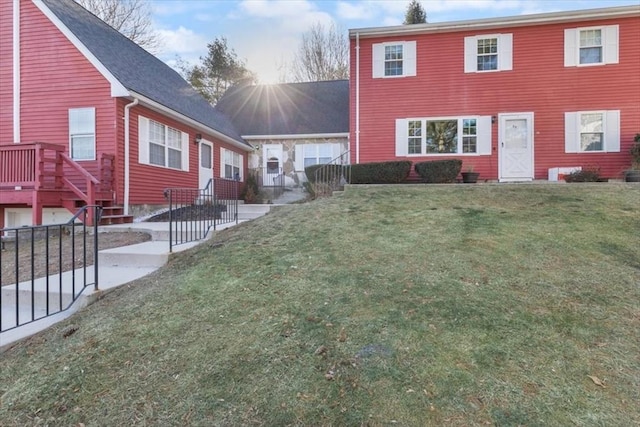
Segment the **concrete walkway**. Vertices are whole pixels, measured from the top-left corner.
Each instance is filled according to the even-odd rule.
[[[65,311],[41,319],[0,333],[0,352],[8,348],[17,341],[37,333],[66,318],[97,299],[101,292],[118,287],[150,274],[167,263],[170,257],[169,232],[169,223],[137,222],[129,224],[102,226],[99,232],[145,232],[151,234],[151,240],[147,242],[99,251],[98,258],[99,291],[95,291],[93,286],[87,287],[74,304]],[[63,307],[72,300],[73,282],[78,283],[84,274],[89,274],[86,283],[94,283],[93,266],[85,271],[81,269],[49,277],[36,280],[33,285],[29,282],[19,284],[17,290],[15,286],[5,286],[1,289],[2,295],[2,306],[0,310],[3,328],[10,327],[16,324],[16,317],[20,324],[26,319],[37,318],[46,314],[47,289],[61,288],[61,292],[55,293],[53,300],[63,300]],[[238,223],[253,219],[268,213],[271,207],[276,205],[240,205],[238,211]],[[203,242],[202,240],[173,246],[173,252],[180,252],[191,248]],[[236,222],[217,226],[215,230],[222,230],[236,225]],[[32,314],[31,299],[35,300],[35,308]],[[212,229],[208,234],[207,239],[215,234]],[[16,298],[20,303],[16,314]],[[49,301],[52,294],[49,290]]]

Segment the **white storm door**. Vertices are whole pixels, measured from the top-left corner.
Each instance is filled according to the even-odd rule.
[[[520,113],[516,114],[499,114],[499,164],[500,174],[499,179],[501,182],[508,181],[531,181],[534,177],[533,154],[533,113]]]
[[[283,148],[281,144],[263,144],[263,186],[274,186],[275,180],[282,172],[283,162]]]
[[[207,141],[203,140],[199,143],[199,189],[205,189],[209,182],[213,177],[213,144]]]

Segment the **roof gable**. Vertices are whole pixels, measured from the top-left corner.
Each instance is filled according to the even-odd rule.
[[[173,111],[191,119],[238,142],[245,143],[229,119],[217,111],[176,72],[163,62],[121,34],[72,0],[39,0],[82,44],[83,48],[90,53],[118,83],[128,90],[132,96],[141,95]]]
[[[330,81],[245,86],[230,89],[216,105],[216,109],[230,117],[236,127],[245,138],[250,136],[332,134],[349,132],[349,80]]]

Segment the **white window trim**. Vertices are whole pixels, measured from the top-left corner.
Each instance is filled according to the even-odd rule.
[[[244,182],[244,156],[236,151],[226,149],[221,147],[220,150],[220,177],[224,179],[229,179],[233,180],[233,178],[227,178],[225,175],[225,167],[227,164],[225,161],[225,154],[228,150],[228,152],[232,153],[232,156],[238,156],[239,160],[239,164],[238,169],[239,167],[240,182]],[[236,165],[231,164],[232,168]]]
[[[428,117],[419,117],[396,119],[396,157],[432,157],[471,156],[492,155],[492,149],[491,145],[492,139],[492,120],[491,116],[464,115],[464,116]],[[458,120],[458,132],[457,151],[454,153],[426,153],[426,123],[429,121],[443,121],[446,120]],[[476,153],[466,153],[462,152],[463,146],[463,121],[475,119],[477,128],[476,141]],[[408,123],[411,121],[422,121],[421,149],[421,153],[408,154]]]
[[[565,112],[565,153],[574,153],[590,155],[593,154],[599,154],[615,152],[620,152],[620,110],[597,110],[591,111]],[[603,150],[597,151],[582,151],[580,137],[581,131],[580,118],[582,114],[603,114]]]
[[[564,47],[565,51],[564,58],[564,67],[585,67],[600,66],[619,63],[619,25],[609,25],[607,26],[595,26],[564,29]],[[580,32],[588,30],[601,30],[602,42],[602,62],[598,63],[580,64]]]
[[[416,49],[416,41],[396,41],[394,42],[388,42],[373,44],[372,47],[372,72],[373,78],[382,78],[389,79],[416,76],[416,60],[417,56]],[[402,61],[403,65],[403,74],[399,75],[387,76],[385,74],[385,47],[390,46],[397,46],[399,45],[403,47],[403,57]]]
[[[513,69],[513,34],[508,33],[506,34],[488,34],[469,36],[464,38],[464,73],[493,73],[503,71],[509,71]],[[497,70],[477,70],[477,42],[481,39],[490,39],[496,37],[498,45],[497,60]]]
[[[159,121],[142,116],[138,116],[138,137],[139,163],[155,167],[185,172],[189,172],[189,134],[167,125]],[[165,165],[160,165],[150,162],[150,150],[149,127],[150,119],[166,128],[170,128],[180,132],[181,138],[181,146],[180,150],[181,154],[181,168],[175,168],[168,166],[168,146],[165,140]],[[167,138],[168,132],[165,131],[165,139]]]
[[[304,148],[310,145],[316,146],[325,145],[323,146],[330,145],[331,147],[331,161],[339,158],[344,154],[343,149],[343,144],[338,142],[328,143],[330,142],[316,142],[308,144],[296,144],[295,149],[295,160],[294,164],[296,172],[304,172],[305,169],[304,164]],[[345,164],[347,164],[349,160],[345,160]]]
[[[96,160],[96,153],[97,149],[96,144],[97,140],[96,135],[96,112],[95,107],[81,107],[79,108],[70,108],[68,111],[68,125],[69,147],[69,157],[78,162],[87,161],[92,161]],[[90,133],[84,133],[72,134],[71,123],[71,119],[72,111],[80,111],[82,110],[91,110],[93,119],[93,132],[89,134]],[[88,136],[93,135],[93,158],[73,158],[73,136]]]

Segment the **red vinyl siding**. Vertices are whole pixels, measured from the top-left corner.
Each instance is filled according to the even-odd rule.
[[[0,145],[9,144],[13,143],[13,75],[13,42],[12,17],[13,11],[12,2],[8,1],[1,1],[0,4]]]
[[[460,155],[466,165],[473,164],[483,179],[496,179],[498,175],[498,114],[504,113],[534,112],[534,173],[536,179],[547,179],[548,168],[567,166],[599,166],[604,177],[618,178],[631,161],[628,151],[635,133],[640,131],[640,17],[622,19],[540,25],[477,31],[466,31],[390,37],[360,38],[360,163],[395,159],[395,122],[396,118],[478,115],[497,117],[492,129],[492,156]],[[599,153],[565,154],[564,132],[564,113],[587,110],[620,110],[621,153]],[[569,28],[619,24],[619,63],[601,66],[581,67],[564,67],[564,29]],[[464,36],[513,33],[513,71],[464,74]],[[373,43],[417,40],[417,77],[372,79],[372,47]],[[355,98],[356,90],[356,40],[351,39],[351,147],[355,161],[356,141]],[[440,156],[406,157],[414,162],[444,158]]]
[[[247,153],[208,134],[185,125],[171,118],[162,115],[145,107],[136,106],[132,110],[130,128],[131,133],[130,160],[130,204],[134,205],[147,204],[166,204],[163,194],[165,188],[198,188],[199,160],[198,147],[194,143],[196,133],[202,134],[203,139],[213,142],[213,157],[214,177],[220,177],[220,147],[240,153],[244,156],[244,168],[246,172],[247,162]],[[189,172],[181,171],[154,165],[140,164],[139,157],[138,115],[158,122],[188,134],[189,166]],[[124,117],[124,107],[128,101],[120,100],[118,109]],[[117,162],[119,170],[124,170],[124,160]],[[119,153],[120,158],[124,159],[124,148]]]
[[[98,159],[102,152],[112,153],[115,145],[115,114],[114,102],[110,94],[110,84],[72,43],[61,33],[37,7],[30,2],[21,2],[21,143],[45,142],[64,146],[69,151],[68,111],[72,108],[95,107],[96,155]],[[97,161],[82,161],[78,163],[93,174],[97,176]]]

